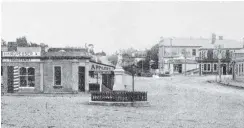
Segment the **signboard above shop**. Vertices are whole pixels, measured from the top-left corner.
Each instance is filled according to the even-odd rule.
[[[40,62],[40,59],[2,59],[2,62]]]
[[[89,68],[90,70],[88,71],[94,71],[98,73],[107,74],[107,73],[110,74],[112,70],[113,72],[114,68],[114,67],[104,65],[90,62]]]
[[[36,57],[41,56],[41,52],[3,52],[2,55],[4,57]]]

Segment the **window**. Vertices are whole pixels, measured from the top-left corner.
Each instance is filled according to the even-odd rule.
[[[241,64],[239,64],[239,75],[241,72]]]
[[[3,66],[1,66],[1,76],[3,76]]]
[[[210,63],[209,65],[208,63],[208,71],[212,70],[210,69],[211,67]]]
[[[242,72],[244,72],[244,64],[242,64]]]
[[[20,86],[21,87],[34,87],[35,85],[35,69],[31,67],[30,68],[26,67],[21,67],[19,70]]]
[[[196,56],[196,49],[192,49],[192,55],[195,56]]]
[[[211,64],[204,64],[204,71],[211,71]]]
[[[54,69],[54,85],[62,86],[61,85],[61,67],[59,66],[55,66]]]
[[[217,64],[214,64],[214,71],[217,71]]]
[[[207,69],[207,64],[204,64],[204,71],[208,70]]]
[[[89,76],[92,78],[94,78],[94,71],[89,71]]]

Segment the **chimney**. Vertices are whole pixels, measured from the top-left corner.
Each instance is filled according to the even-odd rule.
[[[216,40],[216,34],[214,32],[212,35],[212,42],[210,43],[214,44]]]
[[[223,36],[219,36],[219,40],[223,40]]]

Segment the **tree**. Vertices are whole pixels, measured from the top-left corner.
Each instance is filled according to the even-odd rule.
[[[7,46],[7,44],[5,40],[1,39],[1,46]]]
[[[150,59],[154,61],[154,65],[153,63],[151,67],[153,69],[158,69],[158,56],[159,48],[159,44],[155,44],[150,50],[149,55],[150,53]]]
[[[28,46],[33,47],[38,47],[41,46],[35,43],[30,42],[30,45]]]
[[[109,61],[114,65],[118,64],[117,63],[117,60],[118,58],[116,54],[111,54],[113,55],[108,56],[108,61]]]
[[[20,37],[16,39],[17,45],[19,47],[28,47],[30,45],[27,41],[26,37],[24,36],[22,37]]]

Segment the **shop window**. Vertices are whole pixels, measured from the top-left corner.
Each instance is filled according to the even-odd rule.
[[[196,49],[192,49],[192,55],[195,56],[196,56]]]
[[[54,84],[58,86],[61,86],[61,67],[59,66],[55,66],[54,69]]]
[[[35,69],[31,67],[29,68],[21,67],[19,70],[20,86],[21,87],[34,87],[35,85]]]

